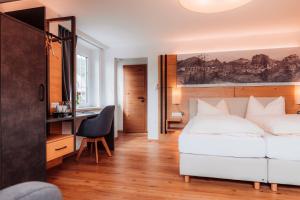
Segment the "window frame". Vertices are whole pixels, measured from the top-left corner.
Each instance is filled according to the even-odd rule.
[[[86,69],[85,72],[86,76],[85,83],[85,104],[82,104],[80,103],[76,105],[79,109],[83,108],[83,109],[88,107],[90,106],[89,103],[88,95],[89,91],[88,83],[89,67],[89,57],[81,54],[78,54],[77,52],[76,57],[76,85],[77,83],[78,69],[80,68],[80,73],[82,73],[82,71],[81,60],[80,61],[80,66],[79,65],[78,58],[81,59],[83,59],[85,60]],[[76,86],[76,99],[77,97],[77,93],[78,89]],[[82,89],[81,87],[80,89]]]

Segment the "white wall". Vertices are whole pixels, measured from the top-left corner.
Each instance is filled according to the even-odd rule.
[[[117,87],[118,89],[117,73],[118,65],[117,67],[118,59],[116,58],[147,58],[148,70],[148,78],[147,76],[148,82],[148,115],[147,119],[148,131],[148,139],[158,139],[159,132],[158,109],[158,89],[157,91],[158,73],[157,60],[158,54],[154,52],[148,52],[146,49],[144,50],[128,48],[115,49],[107,49],[105,53],[105,58],[104,65],[102,69],[102,74],[101,79],[104,83],[102,89],[102,98],[103,106],[112,104],[118,107],[118,98]],[[118,122],[116,119],[115,126],[115,130],[118,130]]]
[[[104,82],[103,87],[102,96],[104,104],[113,104],[118,105],[118,100],[114,98],[118,97],[118,87],[120,87],[117,80],[118,68],[116,58],[135,58],[144,57],[148,59],[148,139],[158,139],[160,134],[159,131],[159,125],[158,116],[159,112],[158,103],[158,90],[157,86],[158,82],[158,56],[161,54],[171,54],[194,53],[205,52],[224,51],[243,50],[258,49],[275,48],[300,46],[300,32],[289,32],[277,33],[279,32],[267,34],[258,33],[254,35],[239,35],[210,38],[206,38],[199,40],[177,42],[175,43],[162,43],[145,46],[126,46],[112,47],[105,52],[105,61],[102,77]],[[116,128],[121,125],[120,123],[116,123]]]
[[[148,62],[147,58],[132,58],[124,59],[120,58],[118,59],[117,60],[117,108],[117,122],[118,126],[117,127],[118,131],[123,131],[123,104],[124,88],[124,84],[123,86],[124,81],[123,66],[126,65],[146,64],[148,64]]]

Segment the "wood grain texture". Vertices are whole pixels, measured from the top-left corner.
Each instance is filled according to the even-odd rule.
[[[161,133],[165,133],[166,131],[166,126],[167,106],[166,100],[167,96],[166,94],[167,88],[166,79],[167,75],[166,70],[166,60],[167,56],[163,55],[160,56],[160,60],[159,67],[161,76],[160,77],[160,88],[159,86],[160,92],[160,110],[161,114],[160,119]]]
[[[57,158],[47,162],[47,170],[57,166],[61,164],[62,164],[63,160],[63,157],[58,157],[60,158]]]
[[[123,134],[119,136],[113,157],[102,156],[101,163],[96,166],[94,157],[88,156],[83,156],[79,162],[75,162],[75,158],[67,158],[61,166],[51,169],[48,173],[48,181],[58,186],[61,190],[65,200],[115,200],[120,199],[143,200],[163,199],[182,200],[273,200],[299,200],[300,192],[300,187],[295,187],[281,186],[278,193],[272,192],[269,185],[262,184],[261,190],[253,190],[253,182],[248,182],[228,181],[215,179],[199,178],[192,177],[190,183],[184,183],[184,177],[179,175],[178,138],[178,133],[162,135],[159,141],[151,141],[147,140],[147,135],[133,134]],[[89,155],[88,150],[84,154]]]
[[[134,133],[142,132],[146,132],[147,126],[147,69],[147,65],[124,65],[124,96],[123,100],[124,104],[124,110],[123,117],[124,131]]]
[[[74,151],[74,136],[72,135],[51,135],[51,136],[47,138],[46,150],[47,154],[47,162],[64,156]]]
[[[235,96],[238,97],[248,97],[252,95],[252,96],[263,97],[271,97],[282,96],[285,98],[286,106],[286,112],[290,114],[295,114],[300,109],[299,105],[297,105],[295,101],[296,99],[296,91],[298,90],[299,86],[261,86],[257,87],[236,87],[235,90]]]
[[[57,42],[53,42],[51,47],[52,47],[50,52],[49,55],[49,100],[49,106],[51,106],[51,103],[57,102],[60,103],[62,102],[62,48],[61,43]],[[55,110],[55,108],[50,108],[50,113],[53,113]]]
[[[52,135],[58,134],[62,134],[62,122],[57,122],[49,124],[48,123],[49,129],[49,134]]]
[[[286,103],[286,112],[289,114],[293,114],[300,110],[300,106],[296,104],[295,100],[296,98],[296,91],[299,90],[300,86],[262,86],[228,87],[209,87],[205,88],[201,87],[185,87],[181,88],[181,101],[180,105],[172,105],[172,88],[177,88],[176,77],[176,67],[177,55],[168,55],[167,78],[167,89],[168,87],[167,96],[167,108],[168,106],[167,115],[167,119],[171,117],[172,112],[184,112],[183,120],[183,124],[187,123],[189,119],[189,99],[192,98],[215,97],[248,97],[252,96],[263,97],[274,97],[281,96],[285,97]]]

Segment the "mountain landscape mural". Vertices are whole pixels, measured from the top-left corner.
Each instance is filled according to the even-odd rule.
[[[278,56],[278,51],[274,57],[282,57],[280,58],[272,58],[272,56],[266,53],[257,53],[249,57],[249,52],[246,58],[242,56],[238,58],[236,55],[231,57],[236,57],[235,59],[231,59],[228,55],[225,60],[221,58],[220,54],[216,56],[208,54],[190,55],[192,56],[182,59],[178,58],[177,65],[177,85],[184,85],[207,84],[230,84],[253,83],[279,83],[300,82],[300,62],[299,53],[294,52],[283,56]]]

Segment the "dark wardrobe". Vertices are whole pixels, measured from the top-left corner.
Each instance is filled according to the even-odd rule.
[[[44,32],[27,24],[17,20],[4,14],[0,14],[0,63],[0,128],[0,165],[1,177],[0,188],[27,181],[45,181],[46,177],[46,131],[45,127],[46,115],[46,102],[45,98],[46,72],[45,36]]]

